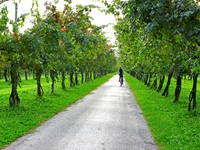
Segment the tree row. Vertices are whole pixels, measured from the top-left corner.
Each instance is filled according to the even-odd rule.
[[[198,76],[200,72],[200,17],[200,7],[198,1],[190,0],[174,0],[176,1],[168,0],[150,0],[140,1],[136,0],[124,1],[115,0],[115,3],[111,4],[105,2],[108,12],[114,13],[118,19],[118,23],[115,27],[117,40],[117,44],[119,48],[119,54],[124,67],[139,79],[143,81],[148,86],[150,86],[158,91],[161,91],[165,79],[167,79],[165,88],[162,94],[164,96],[168,96],[170,82],[172,77],[176,77],[176,85],[174,103],[178,103],[181,90],[181,86],[183,77],[188,77],[194,80],[189,96],[188,110],[192,110],[196,111],[196,104],[197,82]]]
[[[95,25],[91,23],[91,18],[89,15],[92,9],[97,8],[97,6],[91,5],[87,6],[77,5],[75,9],[71,6],[71,2],[65,2],[63,11],[58,10],[56,6],[47,2],[44,4],[46,8],[44,15],[41,15],[39,10],[38,1],[33,1],[33,2],[30,14],[24,14],[17,18],[17,21],[13,21],[8,18],[8,11],[6,7],[2,7],[0,11],[0,71],[6,80],[11,82],[12,88],[9,100],[10,107],[20,105],[20,99],[17,90],[20,80],[20,72],[25,72],[25,76],[28,72],[32,72],[37,82],[37,96],[42,96],[44,93],[41,82],[42,75],[51,78],[51,91],[54,92],[55,79],[61,76],[62,82],[62,89],[66,90],[65,79],[68,74],[70,78],[70,87],[79,84],[78,78],[81,74],[81,82],[87,81],[105,75],[115,67],[116,61],[115,55],[110,49],[109,42],[101,30],[103,27]],[[32,26],[23,32],[20,32],[28,16],[31,17]],[[12,32],[8,25],[8,24],[12,25]]]

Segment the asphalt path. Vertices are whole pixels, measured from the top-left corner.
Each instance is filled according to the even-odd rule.
[[[64,111],[56,115],[51,119],[47,121],[37,128],[34,133],[23,136],[14,142],[4,150],[156,150],[158,149],[150,132],[146,122],[138,105],[129,87],[126,83],[121,87],[118,81],[118,76],[116,75],[107,82],[68,108]]]

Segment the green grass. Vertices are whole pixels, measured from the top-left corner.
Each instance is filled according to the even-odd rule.
[[[19,108],[10,108],[8,100],[11,90],[11,85],[3,81],[5,80],[0,80],[0,148],[2,148],[11,142],[23,135],[33,131],[39,125],[53,116],[78,100],[89,93],[100,85],[102,84],[112,77],[115,74],[108,74],[108,75],[90,82],[88,82],[72,88],[67,87],[66,91],[61,90],[61,85],[60,81],[57,81],[55,89],[55,93],[51,93],[50,83],[46,82],[45,78],[42,79],[42,84],[45,94],[41,99],[36,96],[36,81],[32,79],[27,81],[23,80],[21,84],[21,88],[18,88],[18,92],[21,102]]]
[[[173,80],[170,86],[170,90],[169,97],[165,97],[161,96],[163,91],[159,92],[152,90],[143,83],[144,82],[139,81],[131,76],[126,74],[125,78],[134,94],[136,98],[137,102],[142,110],[144,116],[147,121],[151,131],[157,144],[161,150],[200,150],[200,115],[198,110],[200,110],[198,101],[200,101],[200,96],[197,91],[197,117],[187,111],[188,101],[188,95],[191,90],[192,86],[192,81],[188,80],[183,80],[182,84],[182,89],[179,101],[177,104],[173,104],[174,96],[175,84],[175,80]],[[198,81],[198,85],[200,86],[200,81]],[[198,91],[200,91],[200,87],[198,86]]]

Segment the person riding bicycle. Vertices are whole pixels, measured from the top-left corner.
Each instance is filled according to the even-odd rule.
[[[123,71],[122,67],[120,67],[118,72],[119,76],[119,81],[120,83],[120,79],[121,77],[123,82]]]

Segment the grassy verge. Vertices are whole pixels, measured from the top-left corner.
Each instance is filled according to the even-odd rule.
[[[8,103],[9,95],[11,91],[11,86],[7,83],[0,79],[0,148],[2,148],[6,145],[15,140],[19,137],[29,132],[31,132],[39,125],[50,118],[57,113],[63,110],[70,105],[89,93],[100,85],[102,84],[112,77],[115,74],[110,74],[108,75],[90,82],[85,83],[80,85],[73,88],[68,87],[67,91],[61,90],[61,84],[59,80],[56,85],[54,94],[51,93],[50,84],[46,82],[44,78],[42,80],[42,85],[45,92],[44,96],[41,98],[36,98],[36,81],[34,80],[23,81],[21,85],[22,87],[18,89],[18,93],[21,100],[21,105],[17,108],[10,108]]]
[[[196,150],[200,148],[200,118],[199,111],[197,116],[193,116],[192,114],[187,112],[188,100],[188,96],[192,86],[192,81],[186,80],[182,81],[182,89],[180,99],[177,104],[173,104],[174,97],[175,81],[172,81],[172,84],[170,86],[170,92],[169,97],[162,97],[161,95],[162,91],[159,93],[147,87],[141,82],[131,76],[126,74],[126,79],[137,100],[137,102],[142,110],[146,120],[147,120],[148,124],[153,135],[159,148],[163,150]],[[200,99],[199,93],[197,93],[197,104]],[[197,105],[197,110],[200,110],[199,105]],[[198,91],[200,91],[200,87],[198,87]],[[200,85],[200,82],[197,84]]]

